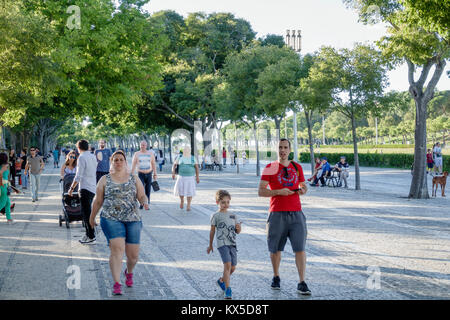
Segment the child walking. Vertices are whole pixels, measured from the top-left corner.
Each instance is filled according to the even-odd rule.
[[[236,234],[241,233],[241,223],[238,223],[237,215],[227,212],[230,205],[231,195],[225,190],[220,190],[216,192],[216,202],[220,210],[211,216],[211,225],[209,246],[207,250],[208,255],[213,249],[213,244],[214,236],[217,229],[216,240],[216,244],[224,265],[223,276],[217,280],[218,286],[223,290],[225,299],[232,299],[232,291],[230,285],[230,276],[235,270],[237,263]]]

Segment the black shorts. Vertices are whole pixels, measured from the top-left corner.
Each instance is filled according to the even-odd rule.
[[[281,212],[270,212],[267,221],[267,238],[268,248],[271,253],[275,253],[279,251],[283,251],[288,238],[289,239],[294,252],[300,252],[305,250],[307,234],[306,219],[302,211],[283,211]]]

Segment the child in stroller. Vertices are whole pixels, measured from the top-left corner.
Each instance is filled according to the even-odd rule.
[[[70,229],[69,223],[75,221],[83,221],[81,209],[81,204],[80,199],[77,192],[74,192],[71,197],[68,194],[69,189],[73,181],[75,174],[66,174],[63,179],[60,180],[60,189],[62,194],[62,198],[63,212],[64,216],[60,215],[59,218],[59,225],[62,226],[62,222],[65,221],[66,227]]]

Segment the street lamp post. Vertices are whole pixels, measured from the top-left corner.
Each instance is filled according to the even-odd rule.
[[[298,53],[300,57],[301,47],[301,30],[297,30],[297,34],[295,30],[292,30],[292,35],[290,32],[291,30],[287,30],[286,36],[285,39],[285,44],[290,47],[297,53]],[[297,103],[294,109],[293,107],[293,120],[294,142],[293,140],[294,148],[294,161],[298,162],[298,152],[297,129],[297,110],[296,112]]]

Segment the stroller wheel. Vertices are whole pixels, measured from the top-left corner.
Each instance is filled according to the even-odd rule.
[[[59,215],[59,225],[61,228],[62,224],[62,217],[63,216]]]

